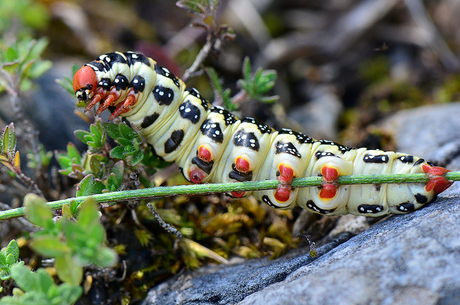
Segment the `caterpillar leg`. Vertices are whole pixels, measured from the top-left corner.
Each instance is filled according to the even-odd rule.
[[[99,102],[104,99],[107,95],[107,91],[103,88],[101,87],[97,89],[97,90],[93,97],[85,108],[84,111],[85,112],[89,111],[92,108]]]
[[[119,105],[111,115],[108,120],[111,120],[118,116],[122,114],[130,111],[138,101],[138,95],[139,94],[135,93],[134,89],[131,89],[128,93],[127,97],[126,98],[123,103]],[[97,114],[101,113],[99,112],[102,107],[102,106],[97,110]],[[104,102],[105,106],[106,102]]]

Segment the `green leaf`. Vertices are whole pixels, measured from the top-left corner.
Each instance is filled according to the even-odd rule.
[[[4,249],[3,247],[2,252],[0,252],[0,266],[5,266],[9,265],[7,263],[6,253],[3,253],[3,251],[5,248]]]
[[[110,152],[110,157],[117,159],[123,159],[124,157],[124,148],[121,146],[115,146]]]
[[[28,2],[27,6],[24,9],[21,14],[23,19],[24,23],[33,28],[38,29],[45,29],[48,24],[50,19],[50,15],[45,5],[40,2]],[[37,57],[41,52],[36,55]]]
[[[39,196],[35,194],[29,193],[24,198],[25,215],[28,220],[32,223],[43,228],[46,227],[47,219],[52,221],[53,215],[51,208],[46,204],[46,200]]]
[[[98,181],[96,181],[94,185],[94,194],[101,194],[105,188],[105,186],[102,182]]]
[[[71,208],[72,215],[76,215],[77,214],[78,202],[77,204],[76,200],[72,200],[70,204],[70,208]]]
[[[206,1],[200,0],[181,0],[176,2],[176,5],[181,8],[186,10],[190,13],[199,15],[203,15],[206,14],[207,10],[206,5]]]
[[[84,201],[80,204],[79,211],[77,217],[78,223],[83,227],[89,227],[93,222],[99,223],[100,214],[99,211],[99,206],[94,199],[90,198]]]
[[[33,63],[33,64],[30,68],[27,73],[27,76],[33,79],[35,79],[41,76],[52,67],[52,62],[48,60],[41,60]]]
[[[14,47],[10,47],[6,50],[5,55],[5,59],[4,57],[5,62],[12,62],[18,59],[18,55],[17,51]]]
[[[141,162],[144,156],[144,155],[141,150],[137,151],[132,155],[132,157],[131,162],[130,162],[132,166],[136,165],[140,162]]]
[[[10,278],[10,267],[16,263],[18,263],[17,262],[19,258],[19,248],[17,243],[16,240],[11,240],[7,247],[1,249],[0,254],[0,280],[6,280]],[[23,261],[18,264],[23,264]]]
[[[15,124],[11,123],[5,127],[3,133],[2,137],[3,151],[4,154],[11,158],[14,156],[15,149],[16,143],[16,137],[14,129],[14,125]]]
[[[131,146],[133,145],[133,141],[132,139],[122,138],[118,138],[117,141],[121,146],[125,146],[126,147]]]
[[[19,258],[19,248],[17,243],[16,240],[12,239],[6,248],[5,251],[5,253],[11,255],[15,263]],[[3,253],[3,248],[2,251]]]
[[[89,140],[85,137],[90,136],[91,138],[91,133],[87,131],[81,130],[76,130],[75,132],[74,130],[74,135],[82,142],[86,144],[88,141]]]
[[[94,186],[95,184],[94,175],[90,174],[83,178],[77,186],[76,197],[85,196],[86,196],[90,195],[94,193]]]
[[[71,165],[71,158],[68,157],[66,153],[62,153],[57,151],[55,151],[55,156],[61,168],[66,169],[70,169]]]
[[[249,97],[264,103],[270,103],[275,101],[280,97],[276,96],[263,96],[274,87],[277,76],[276,71],[272,70],[264,70],[261,68],[257,69],[253,76],[251,74],[251,68],[250,61],[248,57],[244,58],[242,73],[243,71],[243,79],[238,80],[237,83],[238,87],[246,91]]]
[[[68,204],[64,204],[62,207],[62,214],[63,218],[68,219],[70,219],[72,216],[72,212],[70,206]]]
[[[72,160],[73,163],[77,164],[81,164],[81,156],[78,150],[75,145],[71,142],[69,142],[67,146],[67,149],[68,155]]]
[[[64,75],[64,79],[57,79],[55,80],[57,84],[58,84],[62,87],[72,96],[74,96],[73,85],[72,81],[69,77],[65,76]]]
[[[120,185],[120,184],[117,179],[114,173],[112,173],[108,176],[107,183],[107,187],[106,189],[110,191],[116,191]]]
[[[50,275],[42,268],[38,269],[36,273],[32,272],[23,266],[15,265],[13,269],[12,276],[18,285],[23,291],[16,288],[13,292],[13,297],[5,297],[0,300],[0,304],[29,305],[46,305],[50,304],[57,305],[67,305],[72,304],[82,295],[82,288],[76,285],[72,285],[68,283],[64,283],[58,286],[54,283]]]
[[[116,139],[121,137],[121,133],[119,129],[117,124],[111,123],[104,123],[103,125],[104,129],[112,139],[116,140]]]
[[[36,273],[34,273],[24,266],[19,264],[16,264],[11,267],[11,277],[15,280],[17,285],[25,292],[32,291],[47,293],[51,286],[55,285],[50,275],[42,268],[38,269]]]
[[[97,158],[90,158],[89,165],[92,172],[97,176],[99,173],[101,171],[105,169],[101,163]]]
[[[62,300],[59,304],[65,305],[68,304],[73,304],[79,299],[82,294],[83,290],[83,288],[78,285],[72,285],[68,283],[64,283],[60,285],[59,285],[57,289],[59,291],[57,291],[59,296]]]
[[[103,138],[103,130],[100,130],[97,125],[93,124],[89,126],[91,127],[90,128],[92,136],[94,142],[100,146],[102,138]]]
[[[126,139],[134,139],[138,137],[138,136],[134,130],[131,127],[124,123],[120,123],[119,125],[119,129],[122,137]]]
[[[249,84],[251,81],[251,66],[250,59],[247,55],[244,59],[243,64],[243,75],[246,82],[247,83]]]
[[[71,249],[58,238],[53,236],[38,236],[40,237],[35,237],[30,241],[30,245],[33,250],[44,256],[49,257],[54,257],[56,258],[70,253]]]
[[[118,161],[112,166],[111,173],[113,173],[115,176],[119,184],[123,181],[124,171],[124,162],[122,161]]]
[[[112,249],[105,247],[99,249],[96,253],[97,256],[93,259],[93,263],[98,266],[103,267],[110,267],[114,266],[117,262],[118,261],[118,257],[115,251]]]
[[[44,37],[37,40],[34,40],[34,43],[30,51],[30,55],[32,58],[36,58],[40,57],[48,45],[49,43],[49,39],[45,37]]]
[[[55,266],[59,279],[64,282],[77,286],[81,283],[83,275],[83,268],[75,263],[70,254],[66,254],[56,258],[55,262]]]

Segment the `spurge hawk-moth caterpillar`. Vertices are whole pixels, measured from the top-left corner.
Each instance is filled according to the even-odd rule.
[[[443,175],[448,171],[441,167],[436,167],[419,157],[398,152],[350,148],[327,140],[317,140],[301,133],[287,129],[275,130],[268,125],[260,124],[251,118],[240,119],[221,107],[213,106],[193,88],[189,88],[168,70],[142,54],[131,52],[114,52],[103,55],[80,68],[74,76],[73,87],[78,101],[87,103],[86,110],[90,109],[100,102],[96,115],[107,109],[112,112],[110,119],[120,116],[137,128],[158,156],[169,162],[176,162],[187,180],[194,183],[211,182],[226,182],[277,179],[280,183],[276,190],[256,191],[251,193],[259,200],[275,208],[290,208],[296,205],[320,214],[337,215],[350,213],[356,215],[379,216],[391,213],[399,214],[413,211],[436,199],[436,195],[452,185]],[[427,173],[429,183],[358,185],[338,185],[337,180],[340,175],[363,174],[380,174],[385,173]],[[291,188],[292,178],[322,175],[323,184],[319,187]],[[231,192],[229,196],[238,197],[247,196],[252,192]]]

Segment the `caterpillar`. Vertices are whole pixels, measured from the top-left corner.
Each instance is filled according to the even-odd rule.
[[[317,140],[301,133],[288,129],[276,130],[251,118],[240,119],[221,107],[211,105],[196,89],[188,87],[168,70],[142,54],[131,52],[112,52],[86,64],[75,73],[72,86],[79,103],[86,105],[85,112],[99,103],[97,116],[107,109],[111,112],[110,120],[119,116],[138,129],[157,155],[170,162],[175,161],[186,179],[192,183],[249,181],[277,179],[280,183],[275,190],[259,191],[252,192],[257,199],[275,208],[291,208],[296,205],[316,213],[328,215],[338,215],[350,213],[355,215],[376,216],[407,213],[415,210],[436,199],[437,194],[443,191],[453,183],[444,177],[447,169],[435,166],[421,158],[405,153],[349,147],[327,140]],[[426,183],[404,184],[338,185],[337,180],[342,174],[425,173],[430,180]],[[293,177],[322,176],[322,184],[318,187],[291,188]],[[251,192],[235,192],[227,194],[232,197],[247,197]]]

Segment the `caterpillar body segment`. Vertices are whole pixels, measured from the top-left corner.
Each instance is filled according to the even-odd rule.
[[[110,118],[123,117],[139,130],[158,156],[168,161],[175,161],[188,181],[195,183],[267,180],[277,179],[280,183],[275,190],[257,191],[252,193],[256,198],[275,208],[291,208],[296,205],[314,212],[327,215],[337,215],[349,213],[357,215],[379,216],[391,213],[408,213],[432,201],[452,183],[444,177],[447,169],[435,167],[422,159],[408,154],[360,148],[356,149],[325,140],[317,140],[289,129],[275,130],[267,125],[257,123],[251,118],[240,119],[221,107],[211,106],[194,88],[187,88],[183,82],[153,60],[137,53],[129,52],[116,52],[103,55],[82,67],[75,75],[73,85],[77,99],[87,105],[86,111],[100,103],[97,114],[107,109],[112,112]],[[429,183],[401,184],[341,185],[337,184],[338,176],[356,174],[374,175],[383,173],[425,173],[429,179]],[[321,187],[291,188],[292,179],[309,176],[321,176],[323,181]],[[249,196],[252,192],[231,192],[229,196],[238,197]]]

